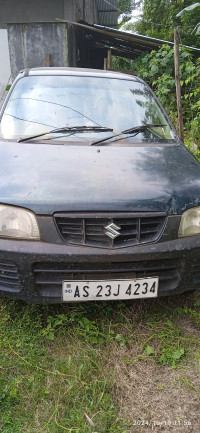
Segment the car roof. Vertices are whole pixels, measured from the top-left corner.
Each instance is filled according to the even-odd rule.
[[[39,68],[35,68],[27,69],[20,71],[19,75],[30,76],[64,76],[62,75],[80,76],[101,77],[105,78],[126,79],[136,81],[141,81],[136,76],[129,74],[116,71],[112,71],[95,69],[80,68],[64,67],[41,67]]]

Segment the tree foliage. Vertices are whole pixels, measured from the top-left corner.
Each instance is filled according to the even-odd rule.
[[[118,15],[124,14],[126,16],[130,16],[132,11],[132,1],[130,0],[118,0],[117,5],[118,11]]]
[[[127,25],[127,29],[135,31],[148,36],[166,40],[173,41],[174,27],[179,27],[182,44],[193,46],[200,47],[200,38],[196,31],[193,31],[200,21],[200,7],[193,9],[188,12],[183,14],[179,17],[176,16],[180,11],[189,6],[194,4],[195,0],[144,0],[141,18],[136,23]]]
[[[139,76],[145,80],[153,89],[174,123],[176,124],[177,120],[177,114],[174,65],[174,49],[167,45],[163,45],[158,51],[152,51],[148,54],[139,56],[136,60],[127,60],[120,58],[113,59],[113,67],[115,68],[132,70],[137,72]],[[188,135],[187,131],[191,131],[190,141],[200,147],[200,137],[199,133],[200,127],[200,58],[195,61],[189,51],[182,47],[180,47],[180,78],[184,124],[184,128],[187,136]]]
[[[131,14],[134,9],[137,9],[142,5],[143,1],[144,0],[118,0],[117,5],[118,11],[118,15],[120,15],[122,14],[130,18]]]

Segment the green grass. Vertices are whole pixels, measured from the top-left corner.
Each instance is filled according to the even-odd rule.
[[[58,433],[62,432],[75,433],[127,433],[135,431],[129,418],[124,419],[120,414],[120,409],[115,389],[119,378],[115,368],[116,352],[126,368],[141,364],[152,363],[156,368],[184,369],[193,363],[200,363],[200,343],[194,332],[198,333],[200,321],[200,293],[169,298],[121,303],[94,303],[58,306],[37,306],[1,299],[0,305],[0,433]],[[182,387],[189,387],[192,393],[199,392],[185,371],[180,382]],[[163,383],[156,385],[158,392],[162,392]],[[192,331],[186,329],[185,324],[189,324]]]

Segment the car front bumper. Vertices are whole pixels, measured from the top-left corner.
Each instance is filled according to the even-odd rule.
[[[186,291],[198,289],[200,285],[200,236],[188,237],[170,241],[113,250],[93,248],[89,247],[58,244],[53,244],[46,242],[36,242],[0,239],[0,295],[35,303],[62,303],[62,281],[70,279],[79,280],[122,279],[141,278],[151,276],[159,276],[159,285],[158,296],[177,294]]]

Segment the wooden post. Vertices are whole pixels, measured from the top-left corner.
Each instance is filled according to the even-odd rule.
[[[50,54],[46,54],[46,67],[50,67],[51,65],[51,55]]]
[[[108,69],[107,68],[107,58],[104,58],[104,70]]]
[[[107,69],[110,69],[111,67],[111,49],[108,49],[107,56]]]
[[[179,37],[178,30],[176,27],[174,30],[174,54],[175,74],[176,92],[177,104],[178,118],[179,134],[182,141],[184,142],[183,122],[182,112],[181,95],[180,77],[179,68]]]

